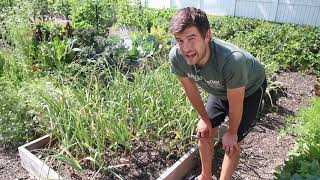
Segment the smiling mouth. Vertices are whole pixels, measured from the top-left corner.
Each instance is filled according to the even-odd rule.
[[[186,54],[186,57],[189,58],[194,58],[196,55],[196,53],[191,53],[193,54]]]

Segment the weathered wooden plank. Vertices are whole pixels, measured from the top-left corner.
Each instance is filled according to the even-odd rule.
[[[30,151],[36,149],[42,148],[47,145],[50,141],[50,135],[46,135],[44,136],[39,138],[26,144],[21,147],[23,147]]]
[[[181,179],[195,167],[199,162],[199,157],[198,159],[199,154],[198,147],[194,147],[196,148],[193,148],[176,162],[176,163],[165,171],[157,180],[177,180]]]
[[[38,139],[19,147],[18,149],[21,161],[22,167],[23,167],[33,176],[37,179],[42,180],[48,180],[46,179],[55,180],[63,180],[63,178],[57,174],[54,170],[49,167],[42,161],[29,151],[36,149],[38,149],[42,148],[48,144],[50,139],[50,135],[46,135]]]

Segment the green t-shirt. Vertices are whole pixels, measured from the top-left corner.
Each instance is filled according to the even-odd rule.
[[[217,39],[213,39],[210,44],[210,57],[208,62],[200,69],[193,65],[188,65],[181,54],[180,50],[176,46],[172,48],[169,55],[171,72],[182,77],[188,77],[194,80],[197,85],[209,93],[214,95],[224,100],[227,100],[227,89],[231,89],[245,86],[245,97],[249,96],[255,92],[262,84],[265,78],[265,71],[263,65],[258,61],[249,53],[230,43]]]

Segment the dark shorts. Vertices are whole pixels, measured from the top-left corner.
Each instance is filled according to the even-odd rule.
[[[241,122],[239,126],[237,136],[238,134],[238,142],[242,141],[245,137],[250,131],[254,125],[258,117],[258,112],[259,112],[262,105],[262,101],[267,85],[266,79],[260,88],[259,86],[257,91],[251,95],[245,98],[244,99],[243,115],[242,116]],[[208,101],[206,105],[206,110],[212,123],[212,127],[214,128],[222,124],[225,120],[225,118],[228,114],[229,110],[229,106],[228,101],[219,99],[213,95],[209,94]]]

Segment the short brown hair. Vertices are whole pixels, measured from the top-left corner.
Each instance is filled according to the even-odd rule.
[[[169,27],[169,32],[173,34],[175,33],[182,32],[186,29],[190,27],[195,26],[204,38],[206,34],[210,27],[208,19],[206,13],[200,9],[199,9],[192,7],[187,7],[179,10],[172,18]]]

